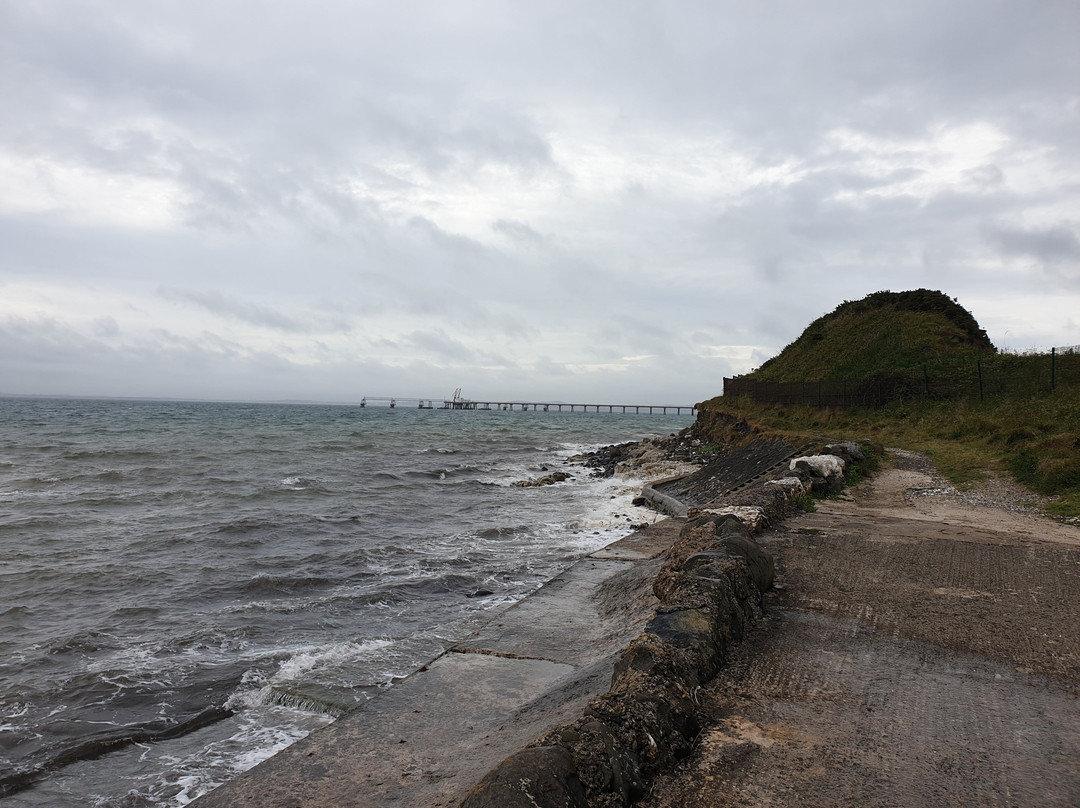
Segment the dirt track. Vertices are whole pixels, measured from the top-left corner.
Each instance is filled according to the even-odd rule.
[[[853,502],[829,502],[761,538],[777,558],[780,588],[766,598],[770,618],[736,650],[728,666],[697,696],[713,723],[702,732],[696,752],[675,774],[656,780],[647,808],[684,808],[729,806],[934,805],[1080,806],[1080,529],[1000,507],[965,504],[975,498],[945,491],[925,459],[904,452],[893,466],[852,491]]]

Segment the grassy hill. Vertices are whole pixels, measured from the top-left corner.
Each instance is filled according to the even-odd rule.
[[[940,291],[920,289],[901,292],[881,291],[857,301],[848,301],[811,323],[796,340],[747,377],[759,381],[782,382],[861,379],[878,373],[905,370],[926,362],[959,355],[995,354],[996,350],[971,313]]]
[[[959,369],[967,357],[980,359],[980,384],[965,395],[897,397],[884,406],[835,408],[756,402],[747,395],[719,397],[700,403],[695,433],[707,445],[734,446],[749,433],[783,438],[801,449],[836,441],[868,438],[878,443],[927,453],[944,475],[961,488],[979,484],[988,474],[1010,475],[1034,493],[1054,499],[1039,503],[1042,510],[1060,517],[1080,517],[1080,358],[1076,351],[1058,357],[1057,386],[1048,384],[1051,356],[998,354],[972,315],[944,293],[922,289],[908,292],[878,292],[858,301],[846,302],[809,325],[800,337],[748,377],[764,382],[837,381],[896,374],[929,362]],[[1009,370],[1013,383],[991,391],[991,371]],[[1014,383],[1028,371],[1038,378],[1036,385]],[[987,396],[982,396],[982,375],[986,375]]]

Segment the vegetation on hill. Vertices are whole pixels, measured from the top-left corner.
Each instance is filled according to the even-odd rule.
[[[881,291],[857,301],[846,301],[834,310],[811,323],[797,339],[751,374],[749,378],[768,382],[833,381],[861,379],[878,374],[905,370],[925,363],[959,355],[995,354],[996,349],[970,312],[940,291],[920,289],[900,292]]]
[[[838,441],[870,439],[876,443],[925,453],[945,477],[962,490],[975,486],[989,474],[1012,477],[1033,492],[1031,502],[1049,514],[1064,517],[1080,516],[1080,399],[1072,389],[1050,393],[1020,398],[999,397],[985,402],[971,399],[947,402],[923,401],[898,403],[882,408],[825,409],[758,404],[745,397],[733,400],[720,397],[699,404],[700,439],[722,444],[725,434],[711,435],[704,425],[725,423],[735,418],[744,420],[752,431],[778,436],[803,449]],[[1039,495],[1053,499],[1042,503]]]
[[[1051,514],[1065,517],[1080,516],[1080,402],[1074,377],[1066,385],[1002,386],[983,397],[981,383],[970,394],[939,401],[926,397],[896,399],[881,407],[828,408],[756,403],[748,397],[719,397],[700,404],[695,432],[705,443],[734,446],[743,433],[776,435],[801,448],[858,438],[925,453],[951,482],[961,489],[975,485],[988,474],[1010,475],[1032,492],[1032,501]],[[763,381],[838,380],[896,373],[919,363],[965,355],[995,356],[994,364],[1042,365],[1047,357],[999,355],[972,315],[941,292],[918,290],[911,292],[880,292],[856,302],[847,302],[810,325],[799,338],[750,376]]]

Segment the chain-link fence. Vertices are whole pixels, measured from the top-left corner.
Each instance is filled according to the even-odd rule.
[[[967,398],[982,400],[992,397],[1034,395],[1062,388],[1080,387],[1080,346],[1053,347],[1049,352],[1017,354],[1006,353],[979,357],[959,357],[936,361],[903,371],[884,372],[860,379],[837,381],[769,382],[740,377],[724,378],[724,396],[748,396],[756,402],[789,405],[797,404],[821,407],[880,406],[893,401],[908,399],[949,400]]]

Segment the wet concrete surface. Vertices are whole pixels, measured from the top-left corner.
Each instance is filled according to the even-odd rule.
[[[589,699],[609,689],[613,664],[622,650],[639,634],[656,609],[651,587],[663,554],[677,538],[679,525],[661,521],[581,560],[533,594],[492,619],[481,630],[383,694],[196,801],[198,808],[225,806],[259,806],[263,808],[299,808],[312,806],[456,806],[491,768],[550,729],[578,717]]]

